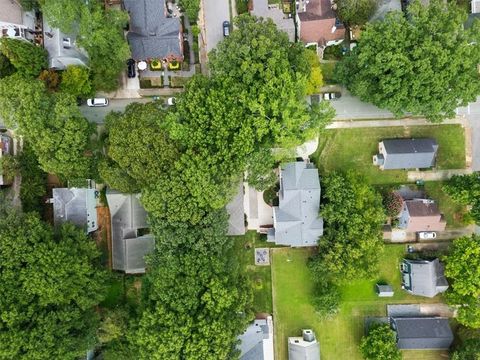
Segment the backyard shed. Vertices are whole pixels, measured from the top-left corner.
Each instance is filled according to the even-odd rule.
[[[376,284],[376,292],[379,297],[392,297],[394,296],[394,292],[392,286],[388,285],[384,285]]]

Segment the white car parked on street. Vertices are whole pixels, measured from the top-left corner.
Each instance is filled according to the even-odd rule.
[[[87,105],[90,107],[101,107],[108,106],[109,102],[108,99],[104,98],[91,98],[87,100]]]
[[[424,240],[435,239],[437,236],[436,232],[428,232],[424,231],[426,232],[419,232],[418,235],[419,239]]]

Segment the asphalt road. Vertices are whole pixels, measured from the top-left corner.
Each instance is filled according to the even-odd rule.
[[[80,110],[82,114],[86,117],[88,121],[97,123],[98,124],[103,124],[105,116],[112,111],[116,111],[121,112],[125,109],[128,104],[135,102],[146,103],[152,100],[149,98],[141,98],[139,99],[117,99],[119,100],[111,99],[109,101],[109,105],[105,107],[89,107],[85,105],[80,106]]]
[[[204,0],[201,2],[203,6],[204,21],[203,21],[205,28],[206,40],[205,38],[207,54],[208,53],[217,46],[218,42],[223,41],[223,23],[225,20],[230,21],[229,0]]]

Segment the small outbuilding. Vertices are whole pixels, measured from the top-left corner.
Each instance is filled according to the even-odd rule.
[[[394,292],[392,286],[388,285],[384,285],[376,284],[376,292],[379,297],[392,297],[394,296]]]

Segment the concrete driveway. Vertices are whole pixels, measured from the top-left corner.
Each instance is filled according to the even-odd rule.
[[[205,44],[207,54],[208,53],[217,46],[218,42],[223,41],[223,21],[230,21],[229,0],[202,0],[201,2],[203,18],[202,20],[203,26],[202,33],[203,41]]]
[[[110,99],[108,106],[104,107],[90,107],[86,105],[79,106],[81,113],[86,117],[88,121],[93,122],[99,124],[103,124],[105,116],[112,111],[123,112],[127,105],[134,102],[146,103],[153,100],[150,98],[141,98],[139,99],[133,98],[131,99]]]
[[[476,102],[470,104],[466,107],[462,107],[457,109],[457,114],[465,117],[468,121],[469,125],[471,129],[472,153],[472,169],[475,171],[480,171],[480,97],[478,97]]]

